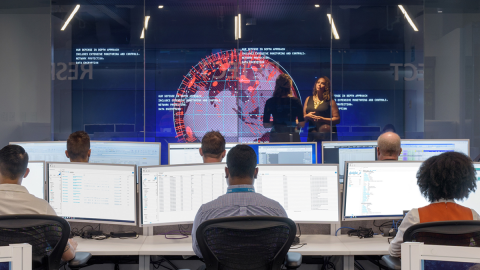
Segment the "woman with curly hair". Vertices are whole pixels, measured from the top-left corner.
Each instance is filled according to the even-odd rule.
[[[276,80],[274,92],[272,98],[268,99],[264,107],[263,124],[264,128],[272,128],[270,135],[270,142],[300,142],[299,128],[303,127],[305,123],[301,101],[297,98],[293,96],[291,91],[293,83],[291,77],[287,74],[280,74]],[[273,115],[273,122],[269,121]]]
[[[405,231],[411,226],[420,223],[440,221],[461,220],[480,220],[478,213],[474,210],[455,203],[455,200],[463,200],[467,198],[471,192],[475,191],[477,187],[476,182],[476,173],[470,158],[462,153],[454,152],[447,152],[440,155],[431,157],[423,162],[417,174],[417,183],[421,193],[431,204],[421,208],[415,208],[408,212],[399,227],[396,237],[390,244],[389,251],[391,256],[400,257],[401,253],[401,245]]]
[[[309,124],[307,141],[321,141],[330,139],[330,133],[335,130],[335,125],[340,122],[340,117],[338,108],[334,100],[331,98],[330,81],[328,77],[325,76],[318,79],[314,84],[312,96],[307,97],[304,106],[304,118]]]

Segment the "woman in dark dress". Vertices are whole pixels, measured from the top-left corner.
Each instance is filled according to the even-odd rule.
[[[292,95],[291,89],[293,84],[289,75],[285,74],[282,74],[277,77],[273,97],[267,100],[264,110],[263,121],[263,126],[266,128],[272,128],[270,135],[270,142],[300,142],[299,129],[304,126],[305,122],[302,105],[300,100]],[[273,116],[273,122],[270,121],[271,116]]]
[[[309,122],[308,135],[308,141],[319,141],[330,140],[330,133],[335,130],[335,125],[340,122],[340,117],[338,108],[335,102],[331,97],[330,84],[329,78],[325,76],[318,79],[314,85],[312,96],[307,97],[304,106],[304,119]],[[336,136],[332,139],[336,141]]]

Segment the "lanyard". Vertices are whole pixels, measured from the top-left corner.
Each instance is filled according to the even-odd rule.
[[[254,192],[256,191],[252,188],[235,188],[231,189],[228,189],[227,193],[232,193],[247,192]]]

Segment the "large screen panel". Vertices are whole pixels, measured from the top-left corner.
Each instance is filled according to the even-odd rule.
[[[322,143],[322,164],[339,164],[339,179],[342,184],[344,177],[344,165],[346,161],[376,161],[376,151],[377,141],[326,141]]]
[[[427,200],[422,196],[417,185],[416,173],[423,162],[417,162],[378,161],[376,162],[346,162],[346,173],[344,183],[343,213],[342,214],[343,220],[369,220],[393,218],[393,219],[403,217],[403,211],[425,206],[429,204]]]
[[[45,161],[29,161],[28,163],[29,173],[26,178],[22,179],[22,185],[27,189],[29,193],[41,199],[45,199],[45,170]]]
[[[283,206],[287,213],[289,218],[296,222],[307,223],[332,223],[339,222],[340,217],[339,204],[339,197],[338,165],[258,165],[259,170],[257,178],[255,182],[255,191],[265,196],[277,201]]]
[[[77,163],[47,163],[48,169],[48,200],[53,209],[56,211],[57,215],[74,222],[90,222],[136,226],[136,165],[128,165],[99,164]]]

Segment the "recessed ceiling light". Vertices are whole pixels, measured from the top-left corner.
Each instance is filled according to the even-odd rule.
[[[165,6],[162,5],[159,5],[158,8],[161,9]]]
[[[317,4],[316,5],[315,3],[315,7],[318,8],[321,6]]]

